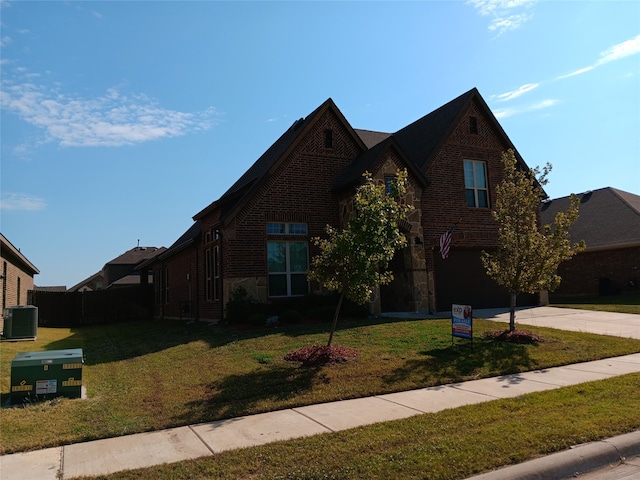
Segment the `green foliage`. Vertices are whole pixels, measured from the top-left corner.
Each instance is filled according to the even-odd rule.
[[[557,214],[553,225],[546,225],[540,230],[538,223],[538,215],[540,204],[544,197],[543,186],[547,184],[547,177],[552,168],[549,163],[541,170],[537,168],[527,171],[518,168],[514,152],[510,149],[502,155],[505,170],[503,182],[496,189],[497,198],[493,216],[499,225],[498,248],[494,253],[483,252],[482,261],[488,275],[511,293],[512,303],[512,315],[511,330],[514,330],[513,317],[515,306],[515,296],[521,292],[534,294],[542,290],[554,290],[559,284],[561,279],[557,274],[558,265],[585,248],[583,242],[571,244],[568,230],[578,218],[580,200],[573,194],[568,210]]]
[[[340,300],[337,306],[329,341],[330,346],[343,297],[359,304],[367,303],[376,287],[390,282],[393,278],[392,272],[388,270],[388,265],[397,250],[406,246],[406,237],[399,231],[398,222],[406,217],[412,206],[404,204],[401,200],[406,193],[407,171],[399,171],[391,184],[391,190],[388,194],[384,183],[375,182],[369,173],[364,173],[365,183],[359,187],[354,197],[355,217],[350,220],[346,228],[340,231],[330,226],[325,227],[328,238],[314,238],[314,242],[320,249],[320,253],[314,258],[308,275],[309,279],[317,281],[328,290],[340,293]]]

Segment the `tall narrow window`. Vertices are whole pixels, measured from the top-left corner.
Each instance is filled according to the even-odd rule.
[[[219,245],[216,245],[213,250],[213,300],[220,300],[220,290],[221,292],[220,283],[220,253],[219,255],[220,249]]]
[[[333,148],[333,130],[329,129],[325,129],[327,130],[324,130],[324,147],[327,148]]]
[[[7,267],[7,263],[5,260],[3,263],[2,284],[2,309],[3,313],[6,306],[6,295]]]
[[[17,299],[16,303],[18,306],[21,305],[21,280],[19,276],[17,279]]]
[[[205,297],[207,301],[211,301],[213,298],[213,269],[212,252],[210,248],[205,251]]]
[[[165,304],[169,304],[170,300],[169,281],[169,267],[165,267],[164,272],[164,298]]]
[[[296,296],[308,294],[309,290],[309,283],[307,279],[308,261],[308,242],[303,240],[290,241],[281,237],[299,237],[308,235],[307,223],[267,223],[267,232],[268,236],[278,236],[267,242],[267,261],[269,296],[274,297]]]
[[[472,134],[478,134],[478,129],[477,118],[473,116],[469,116],[469,133]]]
[[[466,200],[467,207],[489,208],[489,202],[487,181],[486,172],[486,166],[484,162],[477,161],[465,160],[464,165],[465,190]]]

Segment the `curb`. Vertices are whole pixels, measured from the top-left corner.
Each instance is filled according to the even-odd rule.
[[[628,458],[640,455],[640,430],[600,441],[583,444],[573,447],[568,450],[557,453],[469,478],[466,480],[559,480],[571,478],[605,467],[618,464]]]

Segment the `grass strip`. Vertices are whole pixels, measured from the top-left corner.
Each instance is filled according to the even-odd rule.
[[[345,431],[226,452],[211,457],[97,477],[103,480],[151,480],[258,479],[343,480],[369,478],[445,480],[456,480],[563,450],[577,444],[600,440],[639,429],[640,417],[637,410],[640,393],[640,374],[631,374],[544,392],[534,393],[511,399],[498,400]]]

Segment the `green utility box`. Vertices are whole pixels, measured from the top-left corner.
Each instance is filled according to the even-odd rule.
[[[82,394],[82,385],[83,353],[82,349],[67,349],[38,352],[26,352],[18,353],[11,363],[11,400],[13,404],[20,403],[26,399],[33,400],[42,400],[62,396],[72,398],[80,398]]]

